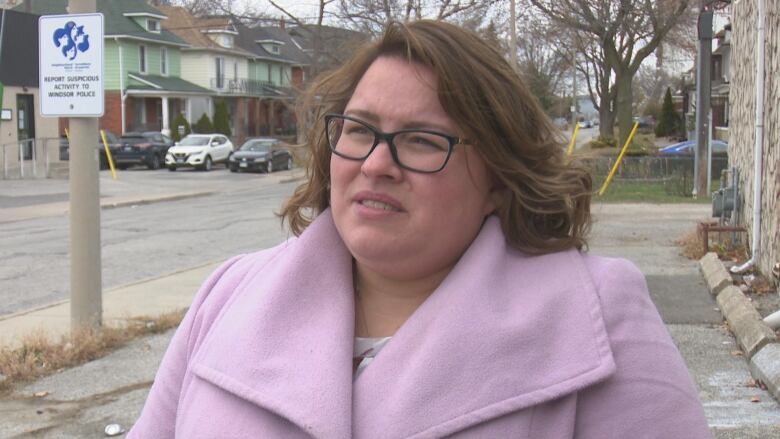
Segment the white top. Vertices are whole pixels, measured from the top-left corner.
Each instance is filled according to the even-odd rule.
[[[353,358],[355,362],[359,362],[357,368],[354,373],[353,378],[354,379],[370,364],[383,347],[387,344],[392,337],[386,337],[367,338],[363,337],[355,337],[354,343]]]

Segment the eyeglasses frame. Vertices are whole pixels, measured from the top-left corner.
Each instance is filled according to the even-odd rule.
[[[438,131],[425,129],[407,129],[386,133],[364,121],[350,116],[336,113],[328,113],[324,115],[326,139],[331,152],[346,160],[362,161],[367,159],[383,139],[389,147],[394,162],[401,168],[414,172],[430,174],[439,172],[445,168],[452,154],[454,147],[459,144],[463,145],[468,144],[467,140],[456,136],[452,136]],[[410,132],[423,133],[437,135],[443,137],[448,141],[448,146],[447,155],[442,165],[437,169],[429,171],[421,170],[410,167],[400,162],[396,147],[392,140],[398,135]],[[331,120],[336,118],[349,120],[362,125],[369,129],[374,135],[374,141],[372,146],[363,157],[357,158],[345,155],[337,151],[335,145],[331,145],[331,140],[329,136],[328,129]]]

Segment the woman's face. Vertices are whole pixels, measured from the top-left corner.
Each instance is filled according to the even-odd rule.
[[[471,146],[457,144],[445,168],[438,173],[424,174],[402,169],[394,162],[387,143],[382,141],[365,161],[352,161],[332,154],[330,165],[331,177],[331,206],[336,226],[346,245],[361,266],[390,278],[409,280],[421,278],[451,268],[478,234],[484,218],[494,210],[490,180],[485,163]],[[362,120],[385,132],[414,128],[429,129],[455,136],[463,136],[458,126],[445,112],[437,98],[437,78],[429,68],[394,57],[379,57],[366,71],[345,109],[345,114]]]

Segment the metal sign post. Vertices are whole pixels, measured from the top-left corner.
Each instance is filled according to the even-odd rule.
[[[98,117],[103,116],[104,106],[103,79],[103,16],[95,13],[97,0],[69,0],[68,10],[71,15],[43,16],[39,20],[40,43],[40,91],[42,116],[69,117],[70,136],[69,145],[70,213],[70,248],[71,332],[100,327],[102,319],[102,296],[98,159],[96,152],[98,133]]]

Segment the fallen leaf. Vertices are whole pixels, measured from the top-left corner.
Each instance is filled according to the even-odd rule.
[[[744,354],[743,352],[738,350],[733,350],[735,351],[731,351],[731,355],[734,356],[744,356]]]
[[[48,391],[41,391],[33,394],[34,397],[44,397],[50,394],[49,393]]]
[[[752,379],[750,379],[745,382],[745,387],[755,388],[758,387],[756,380]]]
[[[760,402],[761,401],[759,397],[757,396],[753,396],[750,401],[754,403]]]

